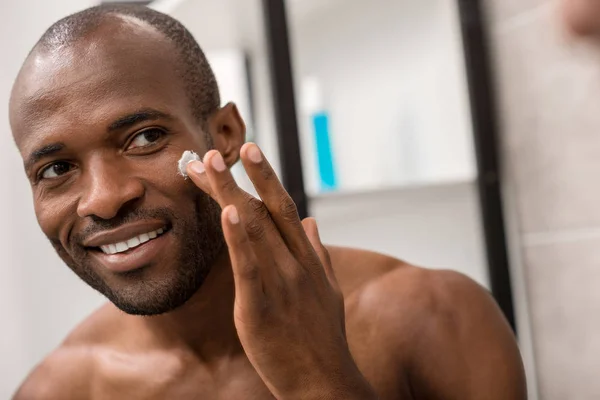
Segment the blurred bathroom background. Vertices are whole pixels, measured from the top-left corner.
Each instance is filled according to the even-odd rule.
[[[563,6],[556,0],[276,0],[158,0],[137,1],[182,20],[204,49],[216,73],[224,102],[235,101],[248,125],[248,139],[257,142],[298,199],[306,199],[307,214],[316,217],[325,243],[357,247],[383,252],[424,267],[459,270],[494,292],[517,332],[527,371],[531,400],[600,399],[600,383],[595,377],[600,366],[600,295],[595,284],[600,282],[600,213],[596,212],[600,194],[593,184],[600,171],[600,113],[593,94],[600,90],[600,48],[593,41],[573,37],[559,16]],[[84,317],[105,301],[64,266],[36,225],[28,183],[10,133],[6,109],[11,85],[30,48],[49,25],[68,14],[100,3],[96,0],[1,0],[0,5],[0,102],[5,108],[0,117],[4,145],[0,147],[0,162],[5,168],[0,183],[9,189],[0,199],[2,221],[0,280],[0,399],[9,398],[25,375]],[[274,36],[272,28],[278,17],[290,36]],[[253,190],[239,165],[234,172],[242,187]],[[291,131],[281,131],[281,118],[295,116]],[[295,113],[283,112],[280,101],[293,100]],[[288,50],[291,70],[286,69],[285,52],[274,54],[275,48]],[[290,71],[290,87],[277,87]],[[272,10],[284,10],[283,17]]]

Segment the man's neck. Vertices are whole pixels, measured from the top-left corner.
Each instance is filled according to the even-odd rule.
[[[209,363],[225,357],[244,354],[234,324],[233,313],[235,294],[234,279],[227,249],[226,248],[212,268],[201,287],[185,304],[173,311],[162,315],[150,317],[136,317],[146,332],[150,335],[150,339],[155,346],[177,348],[194,353],[202,361]]]

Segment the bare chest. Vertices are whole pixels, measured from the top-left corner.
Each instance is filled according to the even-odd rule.
[[[260,400],[270,400],[274,398],[248,362],[243,360],[238,360],[223,366],[217,370],[210,370],[199,364],[182,363],[166,357],[162,360],[155,359],[152,364],[143,358],[131,360],[125,365],[112,362],[109,370],[105,369],[98,376],[92,387],[91,398],[95,400],[116,400],[120,399],[135,400],[161,400],[165,399],[196,400],[232,400],[237,399]]]
[[[128,360],[127,364],[112,362],[110,366],[105,366],[102,372],[98,374],[91,387],[90,398],[94,400],[160,400],[167,399],[190,400],[270,400],[275,399],[248,361],[244,359],[225,364],[217,370],[210,371],[199,365],[185,365],[168,358],[151,360],[144,358]],[[350,345],[354,350],[354,358],[363,374],[379,394],[382,400],[411,399],[408,383],[393,368],[392,357],[388,360],[366,344]]]
[[[119,399],[136,400],[159,400],[170,399],[193,400],[237,400],[241,399],[256,400],[270,400],[275,399],[262,382],[253,382],[249,381],[235,382],[225,385],[217,386],[210,382],[199,381],[189,378],[163,385],[147,380],[131,381],[126,384],[118,385],[107,383],[98,386],[92,397],[95,400],[115,400]]]
[[[135,400],[173,399],[188,400],[202,399],[211,400],[269,400],[274,398],[244,354],[233,359],[224,359],[208,368],[200,362],[168,352],[143,353],[135,355],[121,355],[117,353],[108,354],[98,360],[89,398],[96,400],[116,400],[120,399]],[[392,350],[378,332],[369,322],[365,322],[354,313],[350,311],[346,320],[349,346],[354,360],[362,373],[379,395],[382,400],[411,399],[410,386],[407,378],[409,374],[402,365],[402,351]]]

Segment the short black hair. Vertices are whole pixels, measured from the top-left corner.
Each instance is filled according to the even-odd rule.
[[[172,41],[179,54],[182,65],[181,74],[194,115],[200,122],[205,123],[210,115],[220,107],[220,97],[218,85],[213,71],[204,53],[190,32],[178,21],[172,17],[142,5],[130,4],[102,4],[70,15],[54,23],[42,36],[34,48],[46,49],[50,50],[73,43],[95,30],[104,22],[116,16],[125,16],[135,18],[150,25]]]

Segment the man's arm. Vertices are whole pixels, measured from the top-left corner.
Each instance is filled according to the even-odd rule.
[[[15,394],[12,400],[61,400],[90,399],[90,383],[89,379],[90,375],[90,362],[85,349],[77,348],[60,348],[49,356],[33,370]]]
[[[408,372],[416,399],[505,400],[523,400],[527,398],[526,384],[523,365],[514,335],[492,297],[481,287],[461,274],[447,271],[425,271],[423,280],[426,294],[422,297],[423,313],[422,323],[416,332],[420,337],[416,341],[411,364],[415,367]]]

